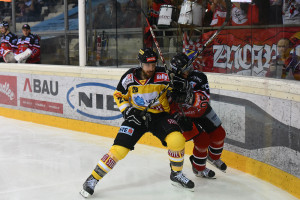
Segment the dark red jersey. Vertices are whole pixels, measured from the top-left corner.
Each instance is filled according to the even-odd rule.
[[[208,104],[210,96],[210,91],[207,76],[203,73],[199,71],[195,70],[194,71],[190,73],[187,80],[190,85],[191,85],[194,97],[193,102],[191,105],[185,104],[179,105],[178,103],[172,102],[171,105],[171,114],[172,114],[179,111],[183,111],[185,116],[187,117],[196,118],[201,117],[205,112],[208,106]]]
[[[18,37],[13,33],[9,32],[8,34],[2,36],[0,40],[1,41],[0,52],[0,58],[2,58],[5,50],[10,50],[14,52],[15,52],[17,47],[17,43]]]
[[[40,38],[38,35],[32,34],[31,33],[27,36],[23,36],[18,39],[17,46],[18,47],[16,53],[17,54],[19,54],[23,52],[28,48],[32,51],[32,55],[27,59],[26,63],[40,63]]]

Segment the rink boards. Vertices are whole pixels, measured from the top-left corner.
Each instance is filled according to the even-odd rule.
[[[284,189],[300,199],[299,187],[300,183],[300,122],[300,82],[230,75],[207,73],[211,91],[211,103],[214,109],[221,118],[227,134],[223,158],[229,166],[254,175]],[[24,65],[0,64],[0,115],[17,119],[95,134],[108,137],[114,137],[118,131],[118,127],[122,121],[122,117],[113,99],[112,94],[121,76],[127,69],[104,68],[40,65]],[[146,134],[139,143],[162,147],[159,141],[150,134]],[[189,141],[186,146],[188,155],[192,153],[192,145]]]

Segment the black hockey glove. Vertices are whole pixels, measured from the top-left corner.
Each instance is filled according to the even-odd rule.
[[[185,117],[179,114],[180,113],[175,113],[173,116],[173,117],[177,122],[183,132],[187,131],[191,131],[193,128],[193,123],[190,119],[190,118]]]
[[[142,117],[143,111],[137,109],[131,106],[130,106],[128,107],[122,112],[124,119],[128,121],[129,122],[133,122],[137,125],[141,125],[144,120],[143,119],[143,115]]]
[[[183,78],[182,78],[178,76],[174,76],[173,79],[173,89],[180,91],[184,91],[188,89],[189,87],[188,81]]]
[[[179,91],[175,89],[175,90],[173,89],[170,93],[170,95],[173,101],[175,101],[177,103],[183,103],[191,105],[193,103],[193,99],[194,95],[193,95],[192,91],[189,90],[185,91]]]

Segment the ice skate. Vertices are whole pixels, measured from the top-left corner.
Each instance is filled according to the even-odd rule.
[[[185,176],[182,172],[183,171],[180,171],[176,172],[172,170],[170,176],[171,182],[172,180],[172,185],[185,188],[191,191],[194,191],[194,182],[189,179],[186,177]]]
[[[94,189],[96,185],[98,182],[97,178],[96,180],[91,174],[87,179],[83,185],[83,189],[80,192],[81,195],[86,198],[91,195],[93,195],[94,191]]]
[[[215,173],[214,171],[207,168],[203,169],[205,170],[199,171],[193,166],[193,156],[190,156],[189,158],[192,165],[192,169],[194,174],[196,175],[194,176],[206,178],[215,179]]]
[[[225,174],[227,167],[227,166],[221,159],[215,160],[213,160],[209,155],[208,157],[208,162],[219,169],[220,170],[224,172]]]

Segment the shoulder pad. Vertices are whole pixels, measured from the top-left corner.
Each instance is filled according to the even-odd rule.
[[[127,90],[129,84],[134,82],[134,77],[133,70],[131,69],[127,71],[124,75],[121,81],[122,83],[123,88],[126,90]]]

